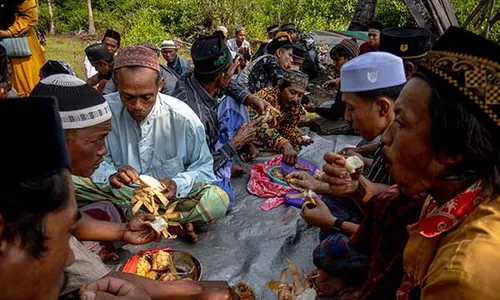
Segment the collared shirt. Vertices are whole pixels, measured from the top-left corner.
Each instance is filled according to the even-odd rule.
[[[218,103],[199,83],[196,79],[193,72],[189,72],[182,75],[173,94],[175,97],[188,104],[199,117],[205,128],[207,141],[206,142],[209,146],[213,156],[214,162],[214,170],[217,170],[233,159],[238,154],[229,142],[216,151],[215,149],[220,133],[220,126],[217,113]],[[231,88],[225,91],[229,95],[241,103],[245,98],[246,93],[240,92],[242,88],[235,85],[230,85]]]
[[[373,163],[369,173],[367,177],[371,182],[382,184],[391,185],[395,183],[387,169],[386,164],[382,156],[383,144],[384,143],[380,142],[378,147],[375,152],[373,158]]]
[[[252,93],[255,93],[266,87],[275,87],[279,80],[283,79],[284,71],[279,62],[278,58],[274,55],[267,54],[260,57],[249,64],[243,69],[237,79],[238,83],[240,84]]]
[[[498,299],[500,294],[500,277],[498,273],[500,269],[500,199],[499,195],[491,196],[486,189],[481,187],[482,182],[478,182],[469,189],[439,207],[435,204],[435,200],[429,196],[422,210],[420,221],[408,227],[410,238],[404,251],[404,280],[398,292],[398,299],[427,299],[431,300],[454,299],[464,299],[481,300]]]
[[[167,63],[168,67],[172,69],[178,76],[180,76],[186,71],[190,70],[191,68],[187,62],[187,61],[182,58],[178,56],[176,56],[173,63]]]
[[[370,200],[367,211],[369,212],[356,232],[351,238],[350,243],[353,248],[360,252],[370,257],[370,264],[367,279],[363,285],[359,299],[395,299],[397,290],[401,282],[403,275],[402,269],[403,261],[403,252],[409,237],[405,226],[418,220],[422,200],[411,198],[400,193],[398,186],[393,186],[384,192]]]
[[[113,115],[111,122],[112,131],[108,135],[106,139],[108,153],[104,162],[92,177],[94,183],[104,186],[109,183],[108,179],[118,168],[129,165],[136,169],[139,174],[147,174],[159,179],[169,177],[177,183],[177,198],[185,197],[191,190],[195,183],[214,182],[213,163],[212,157],[206,143],[205,131],[203,125],[193,111],[184,103],[170,96],[158,94],[156,103],[147,118],[139,124],[133,119],[121,102],[119,92],[105,96]]]

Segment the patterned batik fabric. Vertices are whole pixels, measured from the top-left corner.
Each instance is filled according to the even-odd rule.
[[[398,186],[393,186],[384,192],[370,200],[367,209],[369,212],[356,232],[351,238],[350,245],[356,250],[369,256],[371,260],[369,266],[368,277],[363,286],[359,299],[395,299],[397,290],[402,281],[403,273],[403,253],[409,237],[407,229],[407,225],[417,221],[423,201],[423,199],[411,198],[400,193]]]
[[[188,195],[178,200],[178,204],[175,211],[181,213],[180,217],[171,220],[182,224],[191,223],[194,225],[211,223],[225,216],[229,203],[229,198],[226,192],[217,186],[205,184],[195,184]],[[103,190],[96,186],[90,178],[72,176],[72,180],[75,188],[75,197],[80,208],[81,207],[93,203],[101,201],[109,201],[122,208],[126,213],[126,217],[129,221],[133,216],[131,209],[131,200],[133,196],[134,188],[126,187],[119,189]]]
[[[274,55],[267,54],[255,60],[245,67],[240,74],[237,79],[239,83],[252,93],[255,93],[264,88],[275,87],[282,78],[283,80],[284,71],[279,62],[278,58]]]
[[[313,250],[313,262],[316,267],[323,269],[332,274],[338,274],[343,271],[355,270],[369,267],[369,257],[356,251],[349,245],[349,236],[339,233],[337,234],[333,234],[322,240],[318,246]]]
[[[266,146],[278,152],[282,146],[288,142],[296,149],[300,151],[300,145],[298,145],[297,140],[302,137],[303,133],[297,126],[300,120],[305,116],[305,112],[301,104],[288,108],[281,108],[278,102],[278,92],[277,88],[265,88],[255,94],[257,96],[267,101],[282,114],[275,119],[261,124],[258,130],[258,137]],[[251,107],[248,107],[250,119],[255,120],[261,115]]]

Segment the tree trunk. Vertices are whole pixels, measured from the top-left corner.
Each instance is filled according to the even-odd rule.
[[[49,29],[49,35],[55,35],[55,30],[54,19],[52,7],[52,0],[47,0],[48,11],[49,17],[49,24],[50,22]]]
[[[374,17],[377,0],[358,0],[357,7],[353,16],[352,20],[348,30],[357,31],[368,31],[369,27],[372,22]]]
[[[91,0],[87,0],[88,4],[88,10],[89,22],[88,33],[92,35],[94,35],[96,32],[94,21],[93,13],[92,8],[92,2]]]

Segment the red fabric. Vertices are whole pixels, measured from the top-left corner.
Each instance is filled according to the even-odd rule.
[[[378,47],[372,47],[367,43],[369,42],[365,42],[361,44],[359,48],[360,48],[360,55],[365,54],[369,52],[374,52],[379,51]]]
[[[450,230],[456,226],[464,219],[481,203],[483,199],[482,195],[484,184],[482,181],[478,181],[465,191],[438,208],[437,202],[433,199],[427,207],[427,215],[419,221],[420,233],[423,237],[432,238]]]
[[[268,161],[264,163],[256,164],[252,166],[250,179],[247,185],[247,188],[250,193],[261,198],[271,198],[262,205],[261,208],[266,211],[274,208],[284,203],[284,195],[293,191],[293,189],[273,182],[272,181],[268,174],[268,170],[272,167],[280,165],[282,159],[282,155],[276,155]]]

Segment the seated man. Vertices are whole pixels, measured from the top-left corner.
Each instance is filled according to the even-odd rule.
[[[397,56],[403,59],[407,81],[411,78],[416,70],[418,65],[426,60],[427,54],[430,48],[430,33],[426,28],[410,27],[392,27],[394,28],[383,29],[380,35],[380,51],[387,52]],[[365,167],[371,168],[373,161],[370,156],[372,156],[377,149],[379,140],[373,143],[368,143],[364,140],[360,142],[356,148],[347,148],[342,150],[339,154],[350,155],[354,155],[359,154],[369,158],[365,159]]]
[[[213,169],[217,177],[217,184],[228,193],[231,201],[229,209],[233,207],[235,198],[230,183],[232,160],[244,146],[254,141],[256,131],[252,124],[246,124],[239,130],[242,124],[238,124],[238,127],[228,126],[229,128],[222,126],[217,114],[217,97],[225,93],[233,95],[244,94],[238,86],[231,82],[231,77],[235,70],[236,64],[233,63],[229,49],[220,34],[207,37],[199,38],[193,45],[191,53],[195,68],[193,72],[185,73],[180,79],[173,95],[188,104],[196,113],[204,125],[208,144],[212,154],[214,162]],[[262,100],[254,96],[247,96],[246,104],[255,105],[262,105]],[[229,130],[234,130],[234,136],[229,137],[220,143],[220,135]],[[237,107],[244,107],[238,102]],[[227,90],[232,85],[233,90]]]
[[[397,290],[398,285],[395,281],[401,274],[401,256],[406,241],[404,233],[408,220],[413,220],[418,217],[419,204],[412,199],[391,208],[391,220],[396,228],[391,229],[390,234],[374,229],[373,246],[367,253],[364,249],[360,252],[350,246],[349,241],[354,233],[360,228],[359,221],[364,218],[371,220],[378,210],[377,204],[373,204],[376,208],[360,203],[356,203],[364,215],[354,214],[347,203],[348,199],[335,199],[326,198],[325,202],[319,201],[318,207],[313,209],[305,209],[303,215],[306,222],[321,228],[320,236],[321,242],[313,252],[313,261],[319,269],[317,281],[320,291],[330,296],[337,293],[338,285],[334,284],[337,280],[352,277],[360,284],[366,279],[366,272],[370,271],[370,279],[377,279],[380,285],[386,285],[386,294],[379,294],[375,299],[386,299]],[[394,120],[393,106],[406,80],[402,58],[383,52],[375,52],[360,56],[346,63],[341,69],[343,97],[347,107],[345,118],[352,123],[355,131],[368,141],[374,140],[383,133]],[[378,190],[385,190],[393,183],[382,159],[382,144],[375,153],[375,163],[367,177],[360,176],[363,183],[376,186]],[[343,192],[333,191],[328,184],[317,180],[302,172],[289,174],[292,184],[312,189],[318,193],[335,197],[346,196]]]
[[[86,56],[89,60],[92,66],[97,70],[98,73],[87,79],[87,83],[102,94],[107,83],[111,79],[113,68],[114,55],[109,52],[108,51],[106,46],[103,42],[98,44],[92,45],[85,49]]]
[[[366,53],[379,51],[380,41],[380,30],[378,29],[372,28],[368,30],[368,40],[362,43],[360,47],[360,54],[366,54]]]
[[[283,24],[280,28],[280,32],[286,32],[291,38],[294,43],[299,43],[303,45],[307,52],[305,60],[303,66],[302,71],[308,75],[311,78],[315,77],[319,69],[319,59],[316,50],[317,44],[314,38],[310,34],[299,33],[298,29],[296,25],[291,23],[289,24]]]
[[[259,48],[256,52],[252,59],[254,60],[258,58],[263,55],[267,54],[268,53],[267,49],[267,45],[274,39],[276,34],[278,33],[280,26],[275,24],[271,26],[267,27],[266,31],[268,35],[268,39],[260,40],[254,40],[252,43],[260,44]]]
[[[255,93],[266,87],[275,87],[279,81],[283,78],[284,71],[293,66],[293,54],[291,37],[284,33],[280,33],[267,45],[268,54],[262,56],[247,65],[241,72],[238,77],[237,81],[251,93]]]
[[[164,40],[160,46],[162,55],[167,62],[167,66],[177,74],[177,76],[181,76],[185,72],[190,70],[191,68],[186,60],[178,56],[177,51],[177,47],[174,41],[170,40]]]
[[[105,33],[103,38],[102,41],[106,46],[108,50],[112,55],[116,55],[117,52],[120,47],[121,37],[119,33],[111,29],[108,29]],[[92,66],[88,58],[89,57],[85,57],[84,65],[85,65],[86,78],[88,79],[97,74],[97,73],[96,69]]]
[[[89,259],[79,267],[86,267],[85,272],[98,273],[101,269],[101,277],[109,273],[99,260],[85,249],[81,252],[74,252],[70,245],[74,245],[71,233],[78,231],[83,220],[77,210],[69,174],[70,160],[65,144],[56,102],[53,98],[37,98],[5,100],[0,102],[0,109],[7,114],[1,121],[3,129],[21,113],[31,121],[18,126],[13,130],[4,131],[4,136],[20,147],[2,148],[2,154],[11,158],[12,164],[20,167],[19,172],[12,171],[2,180],[3,204],[0,210],[0,238],[2,259],[0,263],[0,287],[3,299],[57,299],[66,282],[63,272],[64,268],[73,264],[76,255],[76,261],[82,258]],[[199,299],[228,299],[230,293],[225,283],[159,282],[129,274],[114,273],[96,283],[89,284],[82,298],[87,299],[107,299],[114,296],[131,297],[135,299],[156,299],[192,297]],[[38,154],[42,156],[43,160],[36,156],[30,159],[28,153],[32,151],[35,144]],[[77,289],[90,281],[76,281],[72,283]],[[103,228],[98,226],[89,232],[98,236]],[[30,139],[25,139],[26,134],[34,134]],[[33,270],[27,278],[26,269]],[[210,288],[215,285],[220,289]]]
[[[285,73],[283,78],[275,88],[264,88],[255,95],[259,96],[271,104],[270,116],[275,116],[264,122],[261,122],[257,131],[257,135],[260,141],[264,143],[267,147],[273,149],[275,152],[283,154],[283,158],[289,165],[295,165],[301,146],[306,146],[311,144],[314,140],[305,137],[303,132],[297,126],[302,117],[306,115],[302,106],[301,101],[307,88],[308,80],[308,76],[300,71],[288,69]],[[258,114],[250,107],[249,113],[251,120],[257,120]],[[279,116],[274,114],[279,112]]]
[[[216,220],[225,215],[229,201],[226,193],[217,187],[205,184],[216,181],[213,172],[213,160],[206,143],[205,130],[197,115],[184,103],[172,97],[160,94],[159,91],[163,85],[163,80],[160,75],[159,58],[155,52],[142,46],[131,46],[120,51],[115,60],[114,79],[117,83],[118,93],[107,95],[106,98],[113,116],[111,120],[111,131],[105,139],[109,151],[99,169],[92,175],[92,180],[83,177],[75,183],[79,199],[95,201],[95,195],[114,188],[121,188],[133,183],[138,174],[148,174],[160,180],[167,186],[166,197],[171,200],[177,199],[182,200],[178,207],[184,211],[178,222],[185,223],[208,223]],[[125,190],[125,195],[129,200],[132,194],[130,190]],[[186,227],[192,234],[192,227]]]
[[[497,275],[500,265],[500,254],[497,250],[500,246],[500,172],[500,120],[498,85],[496,76],[489,76],[490,72],[498,73],[500,47],[493,42],[457,27],[450,27],[434,45],[426,60],[405,86],[395,104],[395,120],[387,129],[382,138],[384,158],[387,162],[388,168],[397,185],[382,193],[354,177],[341,175],[347,173],[344,158],[334,153],[326,153],[323,180],[329,183],[332,189],[342,190],[359,202],[383,204],[376,216],[357,231],[353,241],[358,249],[373,251],[375,237],[385,231],[384,236],[400,236],[406,241],[403,246],[399,241],[396,248],[404,246],[404,251],[398,251],[399,278],[382,277],[386,283],[375,277],[365,283],[366,290],[371,294],[363,294],[360,298],[381,299],[473,299],[497,299],[500,279]],[[390,208],[406,203],[409,197],[420,197],[422,209],[410,225],[393,221],[400,216]],[[383,270],[387,257],[379,255],[373,269]],[[386,294],[389,281],[392,286],[401,284],[399,289],[391,295]],[[395,247],[394,242],[379,250],[392,251]]]
[[[316,107],[311,104],[304,107],[310,112],[315,112],[320,116],[332,120],[337,120],[343,118],[345,114],[345,104],[342,98],[341,83],[341,77],[328,81],[322,85],[327,88],[331,87],[332,88],[336,87],[337,91],[335,97],[334,102],[331,106],[326,108],[322,107]],[[359,55],[359,48],[356,42],[351,39],[344,39],[330,50],[330,56],[333,61],[336,73],[339,74],[342,67],[345,63],[355,58]]]
[[[291,67],[300,71],[308,54],[307,51],[303,45],[299,43],[294,43],[292,44],[293,52],[293,67]]]

